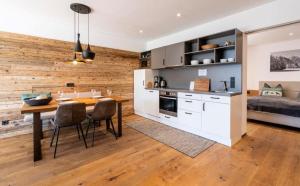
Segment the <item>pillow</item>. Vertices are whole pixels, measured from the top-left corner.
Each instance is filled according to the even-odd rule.
[[[24,99],[31,98],[35,98],[39,96],[47,96],[48,98],[51,97],[51,92],[42,92],[40,93],[26,93],[21,95],[21,100],[24,101]]]
[[[275,87],[272,87],[270,86],[266,83],[265,82],[263,89],[262,87],[262,91],[261,95],[264,96],[275,96],[282,97],[283,95],[283,86],[282,88],[281,84],[279,84]]]

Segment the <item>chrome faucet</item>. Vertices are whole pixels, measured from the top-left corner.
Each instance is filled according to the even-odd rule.
[[[227,82],[225,81],[219,81],[224,83],[224,91],[227,92],[228,92]]]

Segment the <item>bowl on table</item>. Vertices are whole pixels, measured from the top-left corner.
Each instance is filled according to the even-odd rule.
[[[52,98],[53,97],[41,98],[38,97],[34,98],[28,98],[24,99],[24,102],[29,105],[32,106],[38,106],[47,105],[51,102]]]

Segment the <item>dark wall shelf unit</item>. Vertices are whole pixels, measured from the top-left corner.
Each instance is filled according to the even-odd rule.
[[[212,59],[212,64],[216,64],[220,63],[220,60],[223,59],[234,58],[234,62],[226,62],[231,64],[234,63],[242,63],[242,32],[237,29],[233,29],[228,31],[227,31],[207,36],[191,40],[185,42],[185,65],[191,65],[191,60],[199,60],[201,66],[202,62],[203,64],[203,59]],[[218,47],[211,49],[202,49],[201,46],[207,44],[216,44]],[[225,62],[221,64],[226,64]]]
[[[229,64],[242,64],[242,51],[243,39],[242,32],[237,29],[232,29],[227,31],[226,31],[202,37],[158,48],[153,49],[153,50],[141,53],[141,68],[161,69],[168,68],[175,68],[180,67],[191,66],[191,60],[199,60],[200,64],[198,65],[203,65],[203,59],[211,59],[213,63],[204,65],[210,65],[219,64],[222,59],[234,58],[234,60],[226,63],[222,63],[222,65]],[[216,44],[217,47],[209,49],[202,49],[201,46],[207,44]],[[146,61],[151,63],[151,65],[147,64],[146,66]],[[150,57],[144,58],[145,54]]]
[[[139,58],[140,62],[140,68],[150,68],[151,66],[151,51],[146,51],[141,53],[140,54],[140,60]]]

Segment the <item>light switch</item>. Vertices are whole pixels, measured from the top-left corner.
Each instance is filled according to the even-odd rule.
[[[198,72],[198,76],[207,76],[207,69],[199,69]]]

